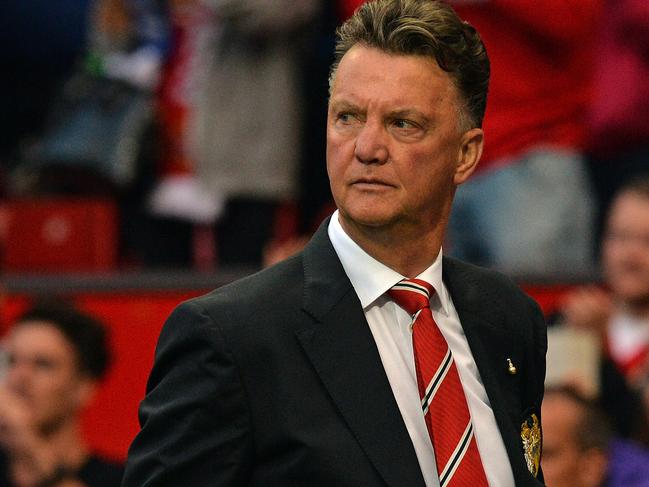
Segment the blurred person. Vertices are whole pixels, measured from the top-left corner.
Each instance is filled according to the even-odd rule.
[[[153,264],[187,266],[194,256],[195,266],[205,271],[217,265],[259,266],[262,261],[263,246],[273,233],[276,213],[297,196],[298,162],[301,144],[300,126],[305,109],[300,84],[304,68],[304,42],[316,21],[323,0],[285,0],[270,2],[255,0],[176,0],[170,2],[174,44],[163,76],[160,110],[164,144],[161,164],[146,203],[156,233],[144,228],[142,243],[148,247],[142,255]],[[160,246],[160,237],[178,244]],[[251,134],[255,142],[246,140]]]
[[[627,386],[645,398],[645,423],[649,416],[649,315],[649,178],[640,178],[627,183],[614,198],[607,219],[602,244],[602,261],[603,275],[606,287],[588,286],[577,289],[566,298],[561,311],[568,325],[590,330],[601,336],[605,347],[604,354],[614,365],[615,369],[624,376]],[[624,419],[629,418],[629,409],[617,413]],[[611,398],[611,403],[619,403],[619,394]]]
[[[271,237],[275,212],[284,202],[296,199],[303,110],[300,83],[303,58],[303,41],[319,12],[321,0],[197,0],[192,2],[202,15],[195,47],[189,81],[191,88],[184,138],[195,176],[192,190],[199,195],[207,190],[211,195],[212,212],[205,212],[198,222],[216,222],[218,263],[234,265],[259,265],[262,260],[263,245]],[[176,194],[168,190],[166,198],[185,197],[180,185]],[[157,203],[161,208],[166,203],[158,198]]]
[[[146,394],[140,408],[141,429],[129,451],[123,487],[170,486],[409,486],[541,486],[543,477],[538,464],[541,444],[540,411],[545,371],[546,329],[538,306],[503,275],[443,257],[441,245],[455,189],[470,177],[481,155],[483,140],[482,123],[489,77],[489,61],[478,33],[443,2],[415,0],[379,0],[367,4],[340,28],[330,83],[327,130],[327,169],[338,210],[322,225],[301,253],[261,272],[179,306],[168,319],[159,340]]]
[[[597,412],[594,406],[572,389],[554,388],[556,389],[546,389],[542,408],[544,439],[542,453],[542,463],[547,487],[603,487],[608,465],[608,447],[611,437],[611,432],[607,425],[605,417]]]
[[[487,144],[475,177],[458,191],[449,226],[449,252],[456,257],[519,275],[550,275],[567,272],[586,273],[592,270],[593,262],[592,254],[594,202],[585,155],[587,111],[592,100],[592,88],[595,32],[599,21],[602,0],[544,0],[540,9],[528,0],[452,0],[459,13],[480,31],[491,59],[494,73],[489,92],[489,101],[484,127]]]
[[[80,414],[92,399],[109,363],[109,353],[105,329],[96,319],[60,302],[42,302],[29,310],[14,323],[5,339],[7,362],[5,375],[0,385],[0,487],[118,487],[121,481],[122,467],[93,453],[83,439],[80,427]]]
[[[25,143],[41,133],[47,113],[62,82],[69,76],[84,49],[88,6],[92,0],[62,0],[54,2],[47,0],[24,0],[16,2],[2,2],[0,18],[0,71],[4,74],[0,78],[0,170],[4,172],[12,168],[18,160],[20,151]]]
[[[603,275],[607,288],[591,287],[579,289],[566,300],[563,310],[567,322],[574,326],[590,329],[604,335],[610,356],[631,383],[639,383],[649,375],[649,177],[628,182],[614,198],[607,220],[602,246],[602,259]]]
[[[649,111],[649,4],[646,0],[605,0],[603,18],[597,33],[593,100],[588,119],[588,147],[594,184],[599,198],[598,237],[602,234],[605,217],[612,198],[631,177],[649,176],[649,119],[646,115]]]
[[[137,160],[143,132],[151,119],[150,93],[155,87],[168,40],[163,0],[95,0],[89,3],[86,14],[89,18],[83,55],[77,59],[77,67],[62,87],[57,87],[56,100],[48,112],[42,132],[29,144],[24,144],[18,163],[12,172],[11,189],[13,194],[29,193],[98,194],[114,194],[116,188],[123,188],[132,183],[137,173]]]
[[[472,23],[481,34],[492,63],[493,73],[489,90],[489,102],[483,126],[487,143],[475,176],[458,190],[450,220],[447,243],[450,255],[474,263],[521,275],[548,275],[565,272],[567,268],[579,274],[590,272],[593,264],[592,250],[594,203],[584,150],[587,136],[585,122],[590,105],[594,52],[594,34],[601,16],[601,0],[545,0],[541,9],[532,7],[528,0],[448,0],[461,17]],[[364,0],[337,0],[340,15],[350,15]]]
[[[587,399],[576,390],[569,387],[556,387],[546,389],[542,409],[544,437],[542,455],[542,463],[547,487],[645,487],[649,485],[649,451],[631,443],[614,438],[613,433],[607,419],[594,401]]]

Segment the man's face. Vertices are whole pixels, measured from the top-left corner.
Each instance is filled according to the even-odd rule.
[[[328,113],[327,146],[327,167],[333,195],[340,212],[342,227],[386,227],[412,228],[422,232],[427,232],[445,222],[456,186],[468,178],[473,168],[464,164],[467,150],[482,150],[482,131],[478,129],[463,133],[457,120],[461,107],[457,90],[448,74],[442,70],[432,58],[389,54],[375,48],[356,45],[345,54],[339,65],[332,90]]]
[[[548,394],[542,404],[543,439],[542,466],[545,482],[548,487],[597,487],[604,480],[606,469],[606,460],[603,452],[593,449],[584,452],[577,443],[579,418],[583,416],[583,412],[578,404],[560,394]]]
[[[602,249],[603,264],[608,283],[615,295],[627,302],[645,305],[649,304],[649,198],[632,193],[625,193],[616,198],[611,209],[607,223],[606,233]]]
[[[79,373],[74,349],[61,332],[50,323],[38,321],[32,321],[19,324],[13,328],[7,339],[7,350],[9,357],[9,363],[6,379],[8,388],[22,400],[36,427],[45,431],[56,428],[60,424],[78,413],[85,400],[89,379]]]

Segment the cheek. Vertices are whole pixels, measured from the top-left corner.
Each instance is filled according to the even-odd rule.
[[[628,253],[623,243],[612,241],[605,242],[602,248],[602,259],[604,266],[614,271],[626,257]]]
[[[64,401],[72,392],[72,382],[66,374],[60,373],[43,373],[36,377],[33,382],[34,392],[41,400],[51,402],[57,402]]]
[[[326,156],[326,166],[329,179],[333,189],[336,185],[341,184],[342,186],[345,174],[351,163],[353,155],[349,154],[348,144],[340,143],[334,140],[327,143]]]
[[[77,396],[76,389],[68,383],[57,383],[48,385],[47,390],[43,389],[41,396],[41,404],[34,405],[41,413],[45,419],[58,416],[65,416],[76,409]]]
[[[450,163],[440,157],[432,157],[428,152],[409,154],[409,160],[413,162],[402,169],[399,174],[401,179],[409,182],[408,186],[422,194],[434,198],[444,195],[453,187],[454,169]]]

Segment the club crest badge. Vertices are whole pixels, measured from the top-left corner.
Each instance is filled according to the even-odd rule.
[[[532,414],[521,424],[521,438],[526,462],[528,469],[533,476],[536,478],[539,470],[541,451],[541,433],[539,421],[536,414]]]

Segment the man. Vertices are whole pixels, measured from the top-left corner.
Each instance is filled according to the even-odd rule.
[[[109,359],[105,330],[95,319],[63,304],[50,302],[37,305],[21,317],[9,332],[5,342],[8,361],[4,379],[0,383],[0,487],[116,487],[121,483],[122,468],[93,454],[83,439],[80,428],[80,414],[91,399],[107,367]]]
[[[576,391],[567,387],[559,387],[546,390],[543,405],[543,418],[544,437],[543,454],[544,474],[548,487],[633,487],[646,486],[649,473],[649,453],[637,446],[631,443],[613,439],[612,431],[605,417],[595,403],[584,398]]]
[[[481,128],[489,74],[488,59],[476,32],[443,3],[417,0],[381,0],[366,4],[338,30],[337,61],[332,69],[327,135],[327,168],[338,211],[324,223],[302,253],[262,272],[180,306],[169,319],[161,335],[147,393],[140,410],[142,430],[130,449],[124,486],[376,486],[539,485],[540,411],[545,367],[546,331],[537,306],[502,276],[441,257],[441,244],[455,188],[469,177],[479,159],[484,138]]]
[[[480,165],[470,182],[462,187],[456,195],[448,232],[451,253],[456,257],[520,275],[553,276],[567,271],[583,273],[592,271],[593,199],[584,151],[587,132],[586,115],[591,103],[595,42],[600,21],[601,0],[543,0],[541,9],[529,8],[535,3],[523,0],[455,0],[459,13],[478,29],[488,49],[494,73],[490,83],[489,104],[484,127],[488,140]]]

